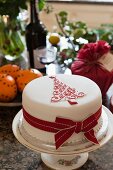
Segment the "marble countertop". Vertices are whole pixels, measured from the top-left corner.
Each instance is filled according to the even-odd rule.
[[[40,157],[40,153],[35,153],[37,152],[32,151],[20,144],[14,136],[12,132],[12,123],[13,119],[17,113],[21,108],[22,107],[0,107],[0,170],[50,170],[42,161]],[[88,161],[84,164],[85,165],[78,170],[108,170],[113,169],[113,160],[112,162],[113,156],[113,139],[111,139],[106,145],[99,149],[95,151],[90,153]]]

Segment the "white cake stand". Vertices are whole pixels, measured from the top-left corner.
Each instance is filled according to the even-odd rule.
[[[12,126],[13,132],[18,141],[25,146],[34,151],[39,152],[41,153],[41,157],[43,162],[49,167],[53,169],[60,170],[70,170],[77,169],[82,166],[84,165],[88,158],[88,152],[94,151],[95,150],[101,147],[105,144],[112,138],[113,134],[113,116],[111,112],[104,106],[103,107],[108,117],[108,130],[106,135],[102,141],[101,140],[100,145],[94,145],[90,147],[76,151],[65,151],[67,152],[61,151],[56,151],[48,149],[46,149],[40,146],[40,145],[37,147],[31,144],[27,141],[24,138],[21,134],[19,128],[20,116],[21,118],[22,113],[21,111],[17,113],[17,114],[14,119],[13,122]]]

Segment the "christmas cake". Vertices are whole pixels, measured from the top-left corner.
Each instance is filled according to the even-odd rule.
[[[72,149],[77,150],[82,149],[88,147],[92,145],[99,145],[99,143],[103,138],[106,134],[107,130],[108,122],[107,116],[102,107],[102,101],[101,92],[99,88],[96,83],[89,79],[82,76],[74,75],[69,75],[59,74],[54,76],[48,77],[50,76],[45,76],[34,80],[29,83],[24,89],[22,97],[23,113],[20,122],[19,127],[21,134],[27,141],[33,145],[60,151],[63,150],[67,151]]]

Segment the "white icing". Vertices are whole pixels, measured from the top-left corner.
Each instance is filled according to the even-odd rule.
[[[25,88],[23,92],[22,98],[22,102],[23,106],[28,113],[35,117],[39,119],[48,121],[53,122],[55,121],[56,117],[62,117],[70,119],[74,121],[82,121],[87,118],[93,114],[101,107],[102,103],[102,99],[100,90],[98,86],[91,80],[82,76],[74,75],[68,75],[60,74],[55,76],[57,78],[64,83],[72,88],[75,88],[77,91],[85,93],[85,96],[75,99],[78,104],[72,105],[71,105],[66,101],[62,101],[55,103],[51,103],[51,98],[53,95],[54,83],[53,79],[52,79],[47,76],[42,77],[34,80],[28,84]],[[32,126],[28,123],[26,121],[23,117],[22,119],[22,125],[25,130],[28,134],[37,140],[41,140],[45,143],[50,143],[54,144],[54,133],[46,132],[38,129]],[[67,143],[74,142],[79,142],[82,140],[84,140],[84,136],[82,132],[78,134],[73,134],[73,136],[68,139]],[[100,132],[102,133],[100,134],[98,133],[102,126],[103,121],[101,117],[98,121],[98,125],[94,128],[95,133],[96,133],[98,138],[106,134],[106,129]],[[22,127],[21,129],[21,134],[22,132]]]
[[[67,101],[63,101],[55,103],[51,103],[51,99],[53,91],[53,80],[51,79],[47,76],[36,79],[29,83],[25,88],[23,92],[22,99],[22,103],[25,110],[33,116],[43,120],[51,121],[55,121],[55,118],[58,116],[68,118],[76,121],[80,121],[85,119],[97,111],[100,107],[102,105],[101,94],[99,87],[94,82],[89,79],[82,76],[72,75],[67,75],[61,74],[63,75],[57,75],[56,77],[63,82],[69,86],[76,89],[77,90],[86,94],[85,96],[77,99],[75,100],[79,103],[75,105],[70,105]]]

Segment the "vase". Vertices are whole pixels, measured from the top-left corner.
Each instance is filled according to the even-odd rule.
[[[14,62],[22,60],[23,56],[24,56],[25,46],[25,39],[23,35],[22,34],[21,22],[16,19],[12,19],[8,16],[0,16],[0,51],[1,55],[0,55],[2,59],[1,64],[1,66],[4,62],[7,63],[16,63]]]
[[[5,56],[1,55],[0,58],[0,66],[7,64],[15,64],[19,66],[20,68],[25,69],[29,69],[30,65],[29,67],[29,60],[28,55],[26,49],[22,54],[16,57],[17,56],[13,56],[7,55]]]

